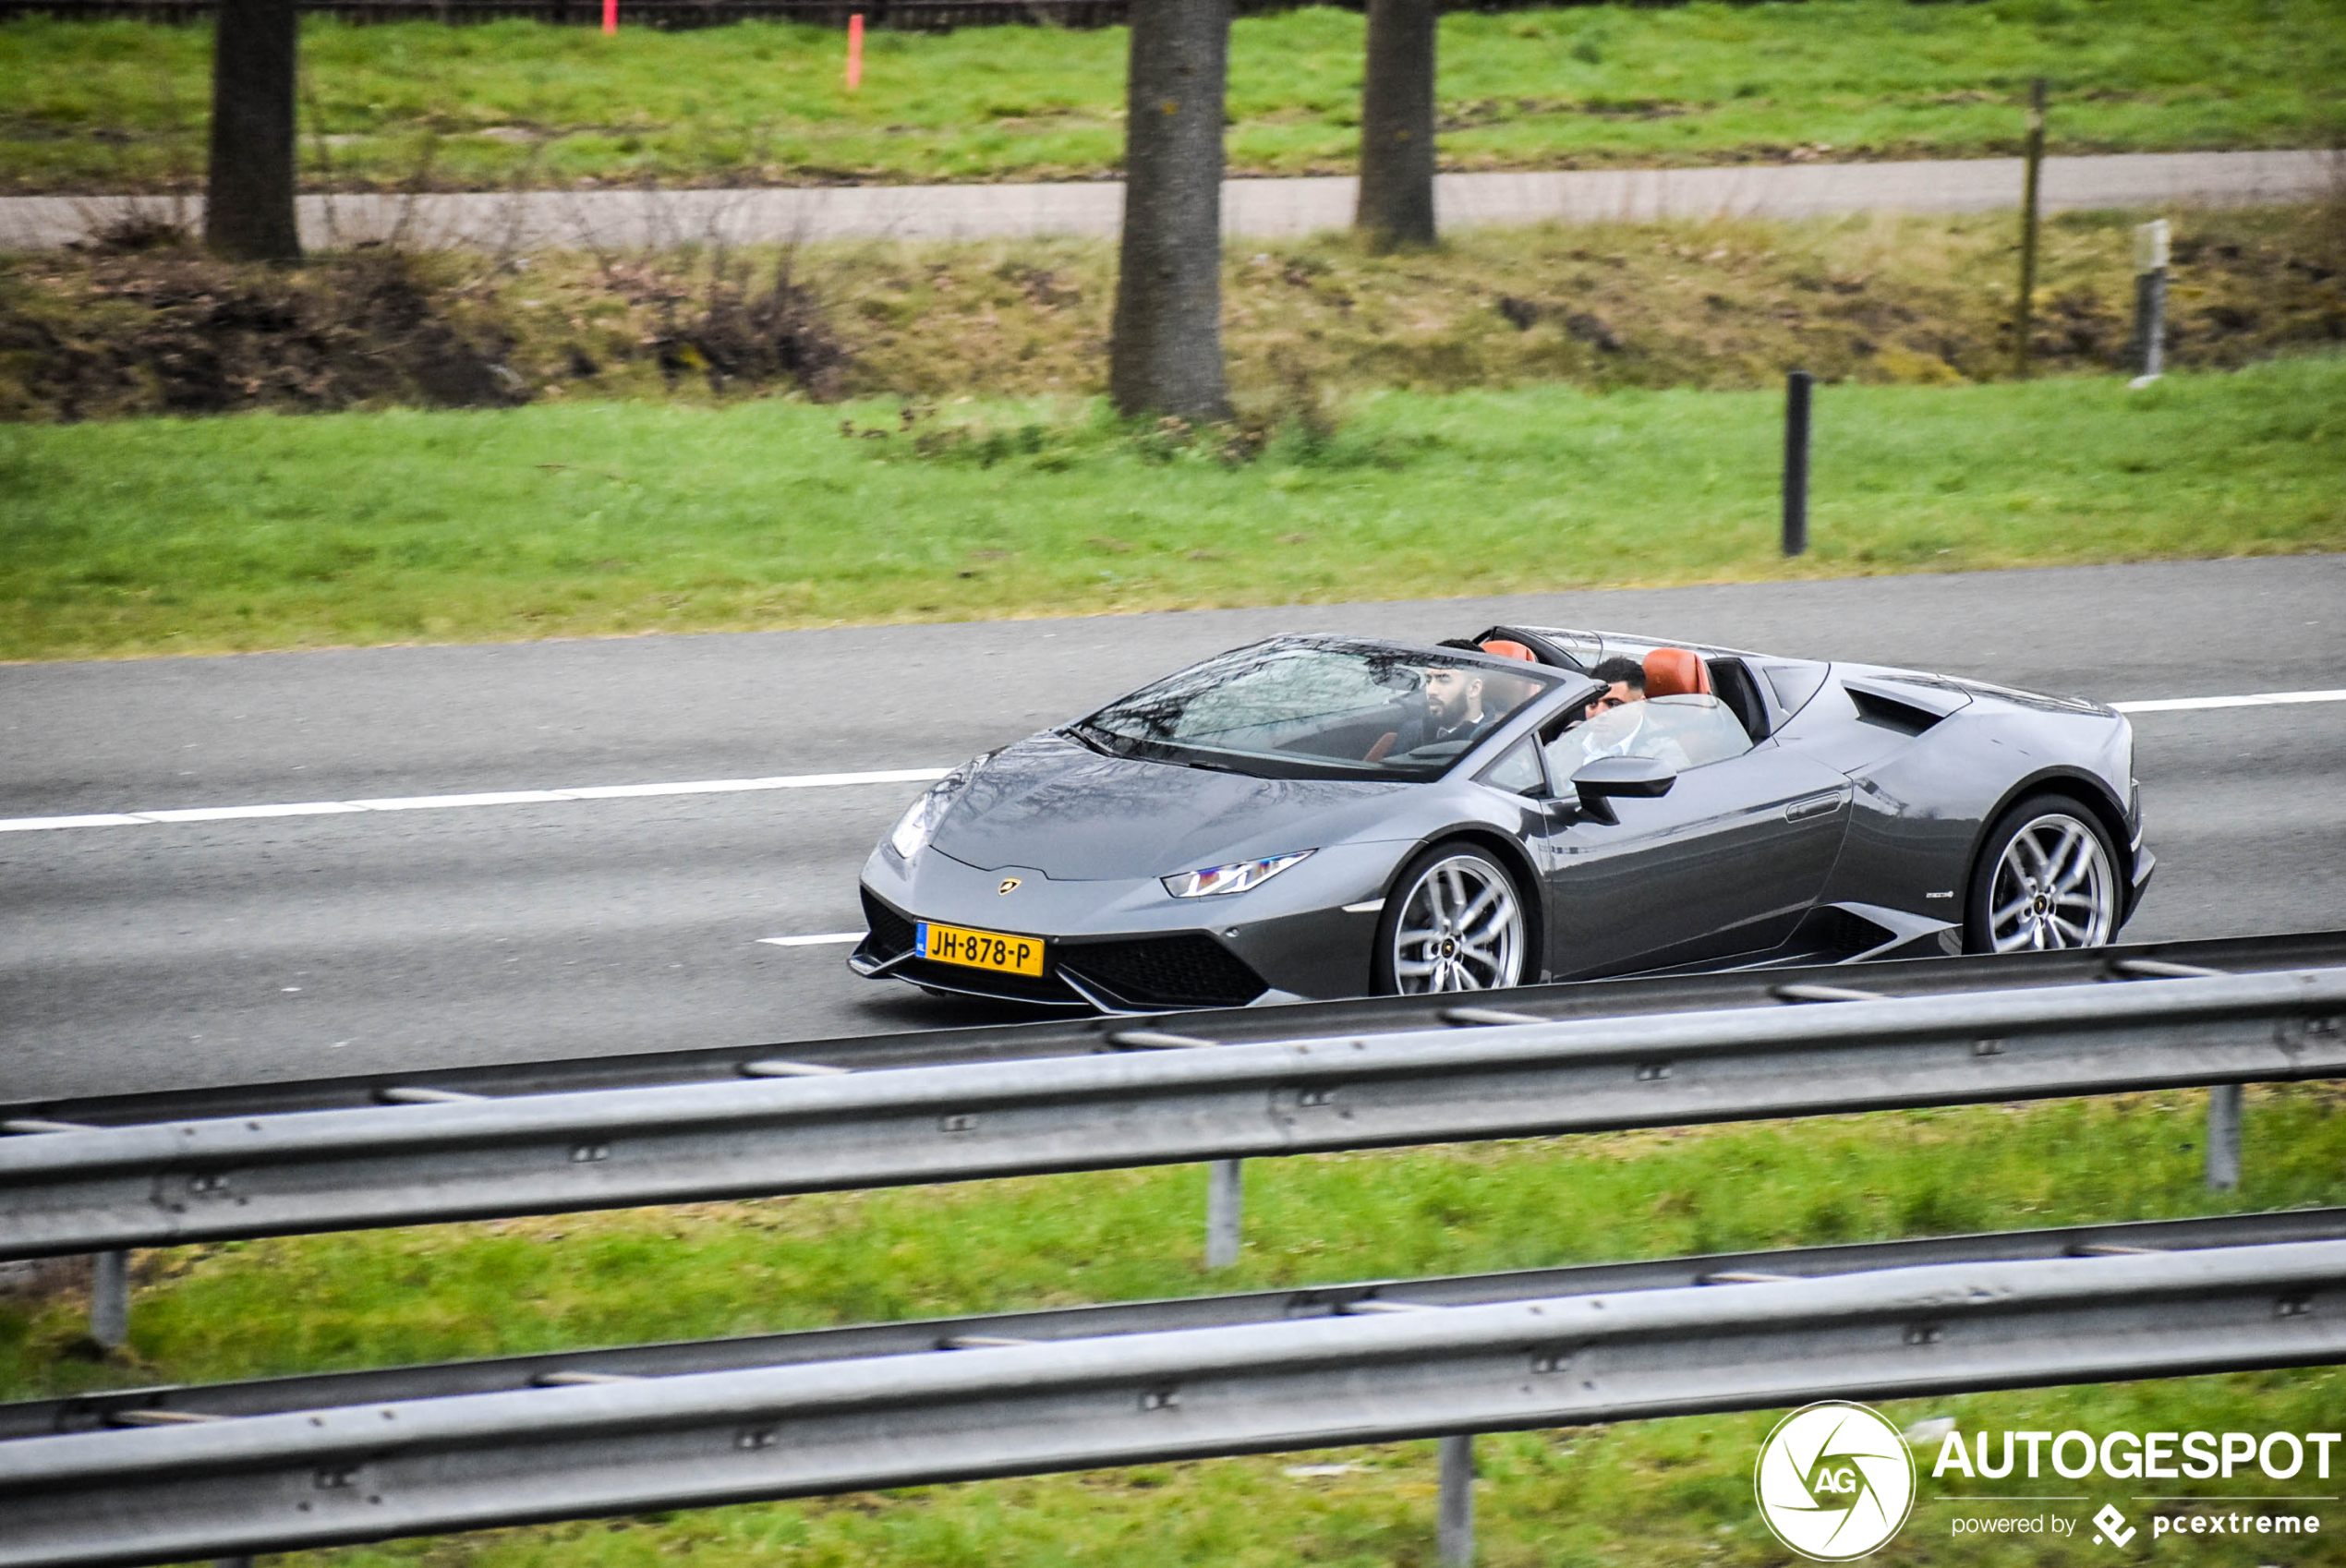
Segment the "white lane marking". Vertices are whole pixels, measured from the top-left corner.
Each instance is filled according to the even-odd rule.
[[[860,932],[789,935],[756,939],[761,944],[790,947],[848,944],[861,941],[866,934]]]
[[[2292,705],[2346,701],[2346,689],[2318,691],[2284,692],[2239,695],[2150,700],[2109,705],[2122,714]]]
[[[932,781],[950,770],[945,766],[876,771],[560,789],[73,814],[0,819],[0,832],[27,831],[383,812],[547,803]],[[2122,702],[2110,705],[2116,711],[2127,714],[2346,702],[2346,688]]]
[[[937,766],[878,771],[528,790],[212,807],[0,819],[0,832],[176,823],[576,802],[933,781],[950,769]]]

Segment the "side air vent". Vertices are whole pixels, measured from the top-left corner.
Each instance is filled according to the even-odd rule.
[[[1861,720],[1909,735],[1919,735],[1970,702],[1967,694],[1943,688],[1883,680],[1850,678],[1842,682],[1856,707]]]
[[[893,957],[913,947],[915,937],[913,923],[873,896],[868,889],[860,889],[873,949],[879,957]]]

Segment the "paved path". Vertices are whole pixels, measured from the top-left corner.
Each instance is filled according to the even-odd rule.
[[[1638,629],[1782,651],[1901,663],[2119,700],[2346,687],[2346,555],[1078,619],[0,667],[0,817],[896,769],[949,764],[1070,715],[1183,662],[1280,630],[1346,628],[1433,639],[1513,619]],[[763,938],[857,930],[856,871],[918,784],[891,784],[0,833],[0,1100],[472,1062],[779,1041],[978,1021],[993,1015],[850,976],[840,944],[780,948]],[[2162,869],[2129,935],[2146,939],[2346,926],[2346,702],[2144,714],[2135,718],[2146,813]]]
[[[1036,185],[881,186],[735,190],[587,191],[301,198],[300,221],[306,245],[327,249],[395,235],[425,249],[460,244],[494,248],[630,248],[696,239],[747,243],[856,238],[964,239],[1053,234],[1112,235],[1120,223],[1123,185],[1104,181]],[[1437,216],[1445,230],[1535,223],[1748,215],[1792,217],[1874,210],[1953,212],[2016,208],[2023,184],[2017,158],[1934,162],[1448,175],[1437,178]],[[2042,196],[2047,210],[2263,204],[2315,199],[2340,178],[2335,155],[2308,151],[2120,155],[2048,159]],[[1356,195],[1351,177],[1231,180],[1224,186],[1225,232],[1239,237],[1287,237],[1348,226]],[[58,247],[129,211],[200,223],[200,203],[154,198],[0,199],[0,247]]]

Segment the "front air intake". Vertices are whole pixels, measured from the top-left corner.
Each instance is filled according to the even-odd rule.
[[[1178,935],[1066,946],[1056,950],[1058,963],[1083,978],[1100,983],[1126,1002],[1152,1006],[1197,1007],[1236,1007],[1251,1002],[1266,989],[1264,982],[1242,960],[1210,936],[1191,932]]]

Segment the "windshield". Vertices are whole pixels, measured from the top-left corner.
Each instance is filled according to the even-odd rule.
[[[1534,667],[1468,654],[1449,656],[1366,645],[1274,642],[1222,655],[1126,696],[1071,727],[1073,734],[1104,751],[1272,777],[1434,778],[1552,682]]]

